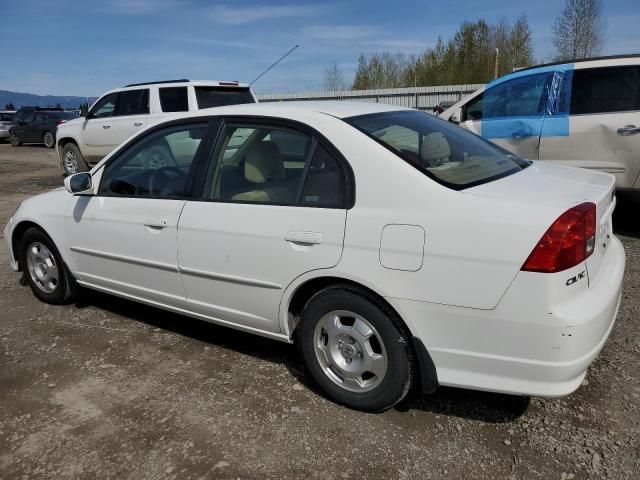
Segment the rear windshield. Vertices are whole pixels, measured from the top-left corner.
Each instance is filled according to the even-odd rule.
[[[459,190],[482,184],[517,172],[527,167],[531,163],[455,125],[423,112],[409,110],[374,114],[347,118],[345,121],[383,145],[404,160],[428,176],[450,188]]]
[[[0,121],[2,121],[11,122],[13,119],[15,115],[15,113],[0,113]]]
[[[199,109],[231,105],[251,103],[255,103],[255,100],[251,93],[249,88],[227,87],[218,87],[196,86],[195,91]]]

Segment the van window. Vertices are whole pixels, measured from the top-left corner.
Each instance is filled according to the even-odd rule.
[[[149,114],[149,89],[139,89],[137,90],[128,90],[121,92],[119,106],[117,113],[118,116],[122,116],[144,114]]]
[[[248,87],[228,87],[206,86],[196,86],[195,91],[199,109],[239,104],[256,103]]]
[[[640,67],[636,66],[586,69],[575,70],[573,74],[572,93],[570,114],[591,114],[640,110]]]
[[[174,112],[187,111],[189,110],[188,103],[187,87],[165,87],[159,89],[160,104],[163,112]]]

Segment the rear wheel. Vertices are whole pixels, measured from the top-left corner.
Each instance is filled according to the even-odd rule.
[[[43,138],[43,142],[46,148],[52,148],[55,146],[55,142],[53,134],[48,131],[44,133]]]
[[[79,172],[88,171],[89,168],[82,155],[78,147],[75,143],[68,143],[63,147],[62,156],[62,168],[65,176],[71,175]]]
[[[396,314],[372,297],[350,286],[334,286],[321,291],[311,298],[303,310],[297,338],[305,362],[314,379],[336,401],[352,408],[367,411],[380,411],[388,409],[402,400],[410,390],[413,373],[413,353]]]
[[[25,273],[26,279],[35,296],[44,302],[52,304],[60,304],[67,303],[72,295],[72,284],[73,280],[57,249],[51,240],[43,231],[35,227],[27,230],[22,237],[20,252],[20,262]]]
[[[15,134],[16,133],[11,132],[9,138],[10,144],[11,142],[12,147],[19,147],[22,143],[19,139]]]

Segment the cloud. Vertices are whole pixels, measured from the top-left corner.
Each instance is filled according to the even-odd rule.
[[[302,31],[303,38],[310,40],[331,41],[345,41],[360,40],[372,37],[376,32],[376,30],[367,26],[339,25],[320,25],[316,26],[311,26],[304,29]]]
[[[319,13],[319,7],[314,6],[292,5],[281,4],[283,5],[268,5],[236,8],[222,5],[210,9],[209,17],[215,22],[228,25],[238,25],[252,23],[257,21],[290,18],[307,17]]]
[[[106,9],[110,13],[126,15],[135,15],[148,14],[175,7],[184,6],[189,3],[188,1],[172,0],[114,0],[109,3]]]

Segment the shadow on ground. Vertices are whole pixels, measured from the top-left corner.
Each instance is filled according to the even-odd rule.
[[[208,344],[252,356],[264,361],[283,364],[293,376],[315,394],[327,397],[307,373],[297,349],[292,345],[213,324],[123,299],[96,292],[85,291],[76,308],[96,307],[114,314]],[[489,423],[503,423],[512,421],[525,413],[529,403],[529,398],[452,388],[442,387],[432,395],[423,396],[415,392],[395,408],[399,411],[419,410],[436,414],[477,420]]]
[[[613,222],[614,232],[617,234],[636,238],[640,238],[640,194],[628,192],[616,192],[617,202],[613,217]]]

